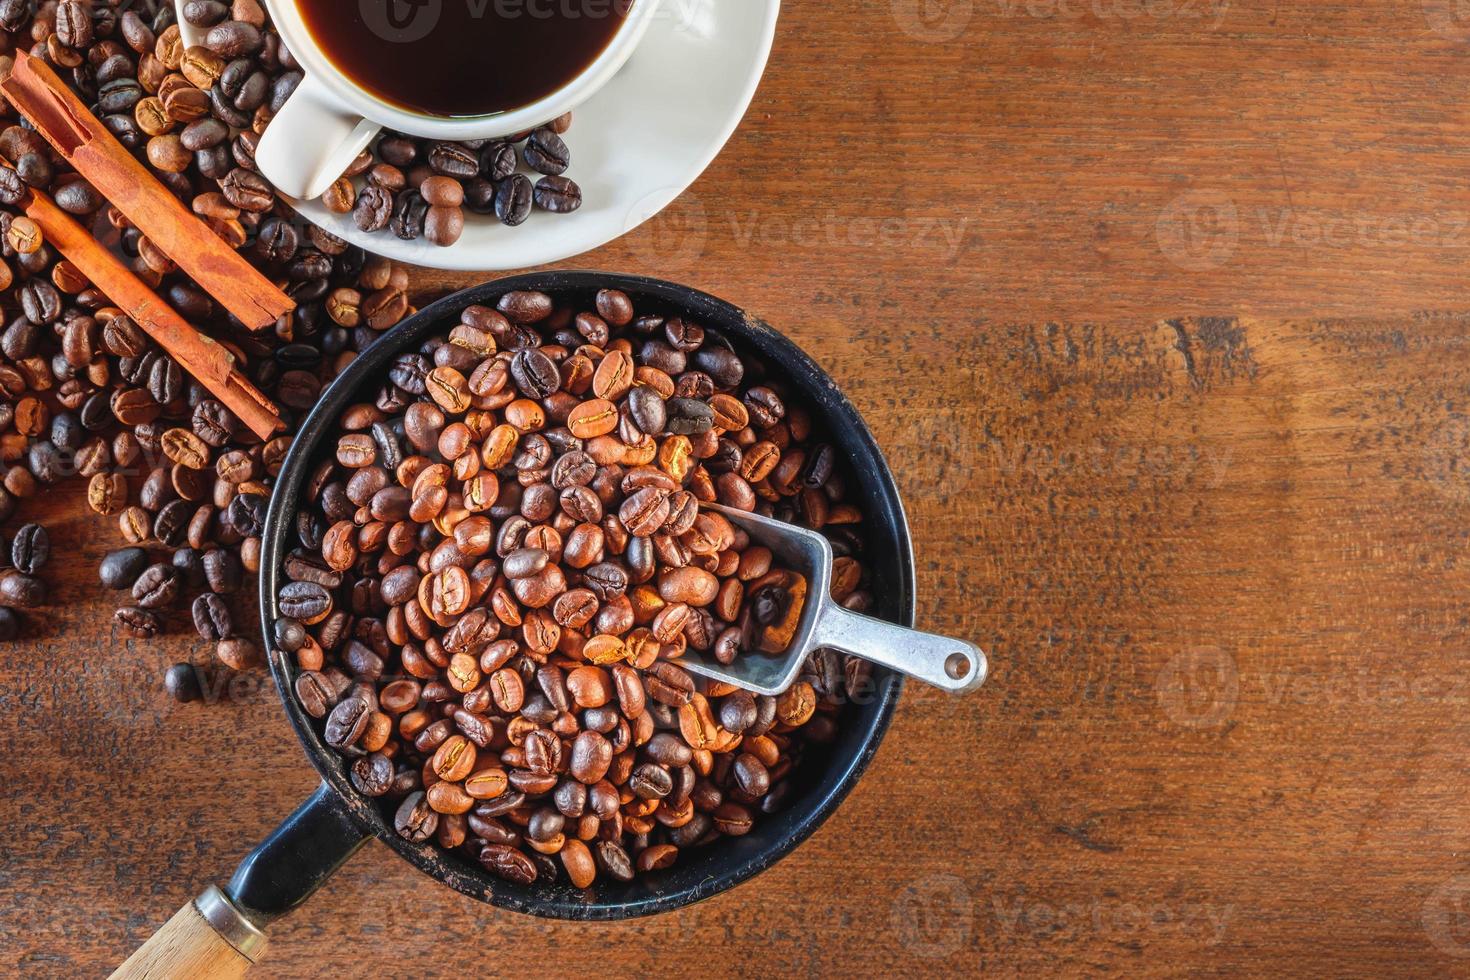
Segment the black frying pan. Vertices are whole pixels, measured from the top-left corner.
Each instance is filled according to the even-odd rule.
[[[296,669],[289,656],[272,650],[269,663],[286,712],[323,784],[242,862],[224,891],[212,887],[184,908],[118,971],[119,976],[232,976],[244,972],[264,948],[263,928],[304,901],[370,837],[375,836],[420,870],[478,901],[539,916],[579,920],[621,919],[675,910],[730,888],[765,870],[807,838],[836,808],[862,774],[887,729],[903,684],[900,675],[876,670],[874,697],[845,707],[836,740],[821,753],[812,753],[794,777],[800,785],[783,811],[760,821],[749,834],[685,853],[675,867],[624,883],[601,878],[586,892],[561,884],[520,887],[428,843],[413,844],[400,837],[379,807],[353,789],[344,760],[326,745],[292,693]],[[259,585],[262,627],[268,643],[283,559],[294,543],[294,517],[303,483],[335,433],[335,419],[369,387],[379,384],[394,356],[455,325],[466,304],[490,304],[510,290],[537,290],[579,300],[586,309],[599,288],[617,288],[631,295],[639,311],[682,315],[721,331],[740,350],[767,362],[773,375],[796,380],[820,430],[845,456],[865,518],[866,555],[880,618],[912,626],[915,605],[913,556],[905,515],[893,477],[867,426],[830,377],[791,341],[737,307],[688,287],[650,278],[590,272],[540,272],[500,279],[445,297],[405,321],[360,355],[326,391],[300,428],[276,483],[263,540]]]

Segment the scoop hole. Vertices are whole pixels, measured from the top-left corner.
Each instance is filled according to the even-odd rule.
[[[952,680],[959,680],[966,676],[971,670],[971,660],[966,654],[957,652],[950,655],[945,662],[945,671]]]

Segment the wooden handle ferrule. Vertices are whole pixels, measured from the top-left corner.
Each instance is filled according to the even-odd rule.
[[[216,886],[210,886],[205,892],[182,908],[120,966],[112,975],[112,980],[233,980],[243,976],[264,952],[266,937],[229,900]]]

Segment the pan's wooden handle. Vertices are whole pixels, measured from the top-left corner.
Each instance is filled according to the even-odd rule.
[[[196,899],[186,904],[112,974],[112,980],[231,980],[242,977],[264,952],[265,936],[241,915],[218,888],[212,886]]]

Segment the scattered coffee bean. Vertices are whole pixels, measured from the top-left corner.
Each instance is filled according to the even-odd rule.
[[[233,621],[228,608],[220,597],[212,593],[200,595],[194,600],[191,610],[192,618],[197,632],[204,641],[214,642],[230,637],[233,633]]]
[[[188,663],[177,663],[168,668],[165,674],[165,687],[169,695],[177,702],[186,703],[198,700],[203,693],[195,667]]]
[[[102,583],[106,588],[117,589],[130,588],[149,563],[148,553],[142,548],[130,547],[113,551],[105,555],[99,567],[99,575]]]
[[[135,606],[126,606],[118,609],[114,615],[114,621],[124,634],[138,638],[146,639],[154,637],[161,632],[162,624],[160,617],[151,610]]]
[[[45,528],[38,524],[26,524],[17,531],[11,545],[11,560],[13,567],[28,575],[33,575],[45,566],[50,556],[50,546],[49,537]]]

